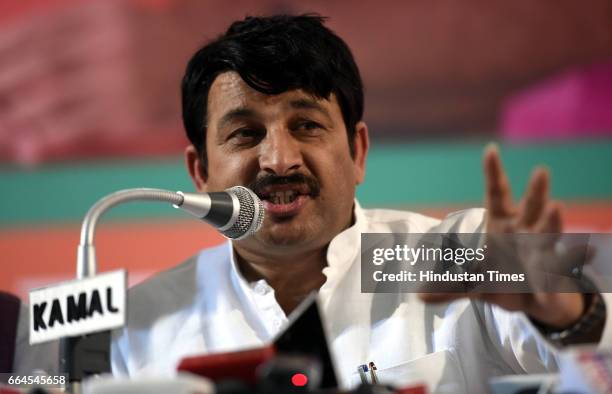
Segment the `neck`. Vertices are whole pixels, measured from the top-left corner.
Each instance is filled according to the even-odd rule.
[[[291,313],[311,292],[319,289],[324,283],[326,279],[321,270],[327,266],[326,254],[327,247],[313,251],[273,257],[252,254],[245,250],[236,250],[238,267],[248,282],[264,279],[274,289],[277,301],[286,314]]]

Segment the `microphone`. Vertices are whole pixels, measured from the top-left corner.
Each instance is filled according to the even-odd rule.
[[[263,204],[254,192],[242,186],[236,186],[221,192],[195,194],[145,188],[120,190],[99,200],[89,209],[82,223],[80,242],[77,251],[77,281],[70,282],[30,292],[31,307],[30,311],[31,321],[38,323],[30,325],[30,344],[60,338],[60,371],[70,374],[70,383],[81,381],[83,377],[93,373],[109,371],[108,354],[110,339],[109,330],[125,324],[126,305],[125,301],[126,271],[122,270],[96,275],[97,265],[94,241],[97,222],[105,212],[118,205],[133,201],[154,201],[170,203],[211,224],[225,236],[232,239],[246,238],[261,228],[264,214]],[[68,323],[63,322],[66,314]],[[98,334],[91,334],[98,331],[103,331]]]
[[[263,204],[256,194],[249,189],[241,186],[235,186],[222,192],[200,193],[188,193],[176,192],[183,197],[181,203],[174,204],[174,208],[179,208],[205,221],[213,226],[227,238],[240,240],[247,237],[259,230],[263,222],[264,214]]]
[[[86,214],[81,227],[80,243],[77,252],[77,278],[81,279],[96,275],[97,266],[94,242],[95,232],[97,223],[102,214],[117,205],[132,201],[154,201],[171,203],[175,208],[179,208],[211,224],[225,236],[232,239],[244,239],[259,230],[263,222],[264,213],[263,204],[254,192],[242,186],[235,186],[222,192],[202,193],[189,193],[175,192],[158,189],[142,188],[121,190],[106,196],[95,203]]]

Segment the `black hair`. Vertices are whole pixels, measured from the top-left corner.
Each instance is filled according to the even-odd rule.
[[[344,41],[324,25],[325,18],[315,14],[296,15],[278,15],[266,17],[249,17],[233,23],[223,35],[198,50],[188,63],[182,83],[182,116],[187,135],[203,160],[204,172],[207,168],[206,141],[207,104],[209,90],[217,75],[227,71],[235,71],[251,87],[260,92],[272,95],[299,88],[318,98],[329,99],[332,92],[336,95],[347,131],[351,156],[354,152],[355,125],[362,119],[364,106],[363,87],[359,71],[349,48]]]

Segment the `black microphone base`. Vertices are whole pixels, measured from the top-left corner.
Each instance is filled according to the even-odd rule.
[[[111,372],[110,361],[110,347],[111,335],[110,331],[102,331],[102,332],[75,337],[62,338],[60,342],[59,355],[60,353],[59,368],[60,373],[68,374],[68,382],[79,382],[89,376],[98,374]]]

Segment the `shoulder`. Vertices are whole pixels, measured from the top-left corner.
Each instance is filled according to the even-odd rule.
[[[228,261],[229,251],[227,244],[223,244],[203,250],[176,266],[161,272],[128,290],[128,325],[145,325],[150,324],[161,315],[166,315],[185,308],[187,304],[186,300],[192,300],[202,285],[202,275],[198,273],[200,264],[205,263],[207,267],[207,276],[212,271],[219,270]]]
[[[165,348],[178,338],[189,343],[184,336],[193,337],[195,332],[201,329],[198,320],[200,313],[202,294],[218,277],[218,273],[224,270],[228,271],[230,250],[226,242],[218,246],[201,251],[181,264],[159,273],[140,284],[128,290],[127,299],[127,320],[125,326],[112,331],[111,362],[113,373],[117,375],[130,375],[148,368],[165,372],[172,368],[165,364],[175,361]]]
[[[472,208],[451,213],[442,219],[435,218],[413,212],[407,211],[387,209],[364,209],[363,213],[372,232],[411,232],[415,233],[422,232],[480,232],[484,225],[484,216],[485,210],[481,208]],[[382,226],[387,230],[383,231]]]

